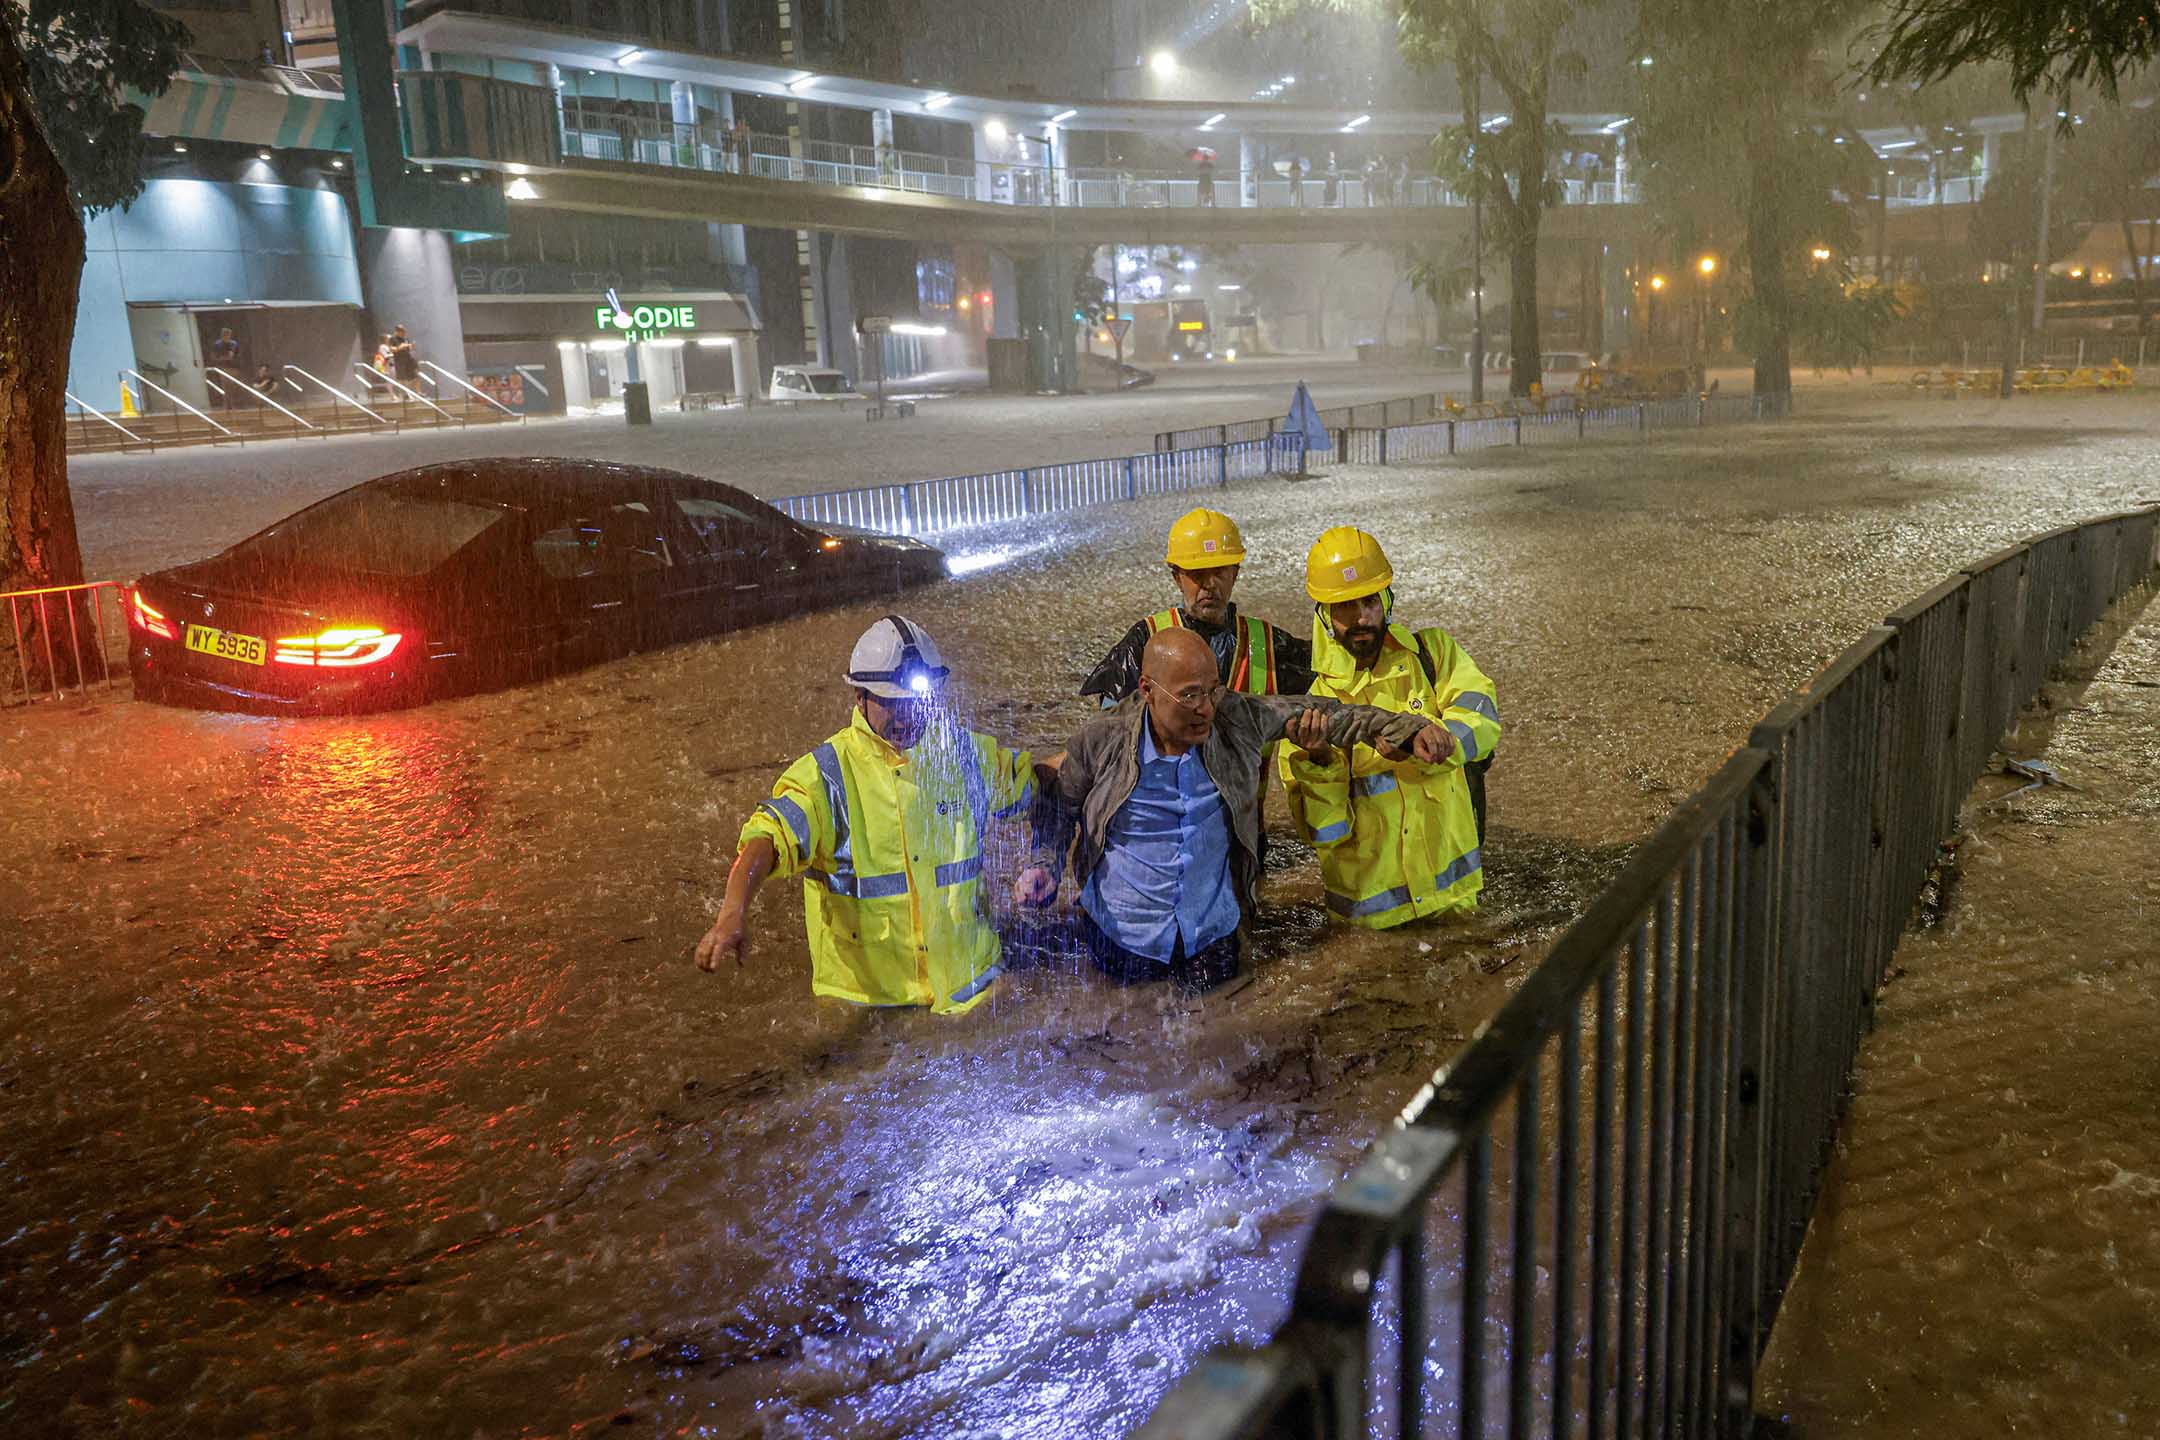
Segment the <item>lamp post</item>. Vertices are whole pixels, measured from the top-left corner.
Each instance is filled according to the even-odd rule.
[[[1701,279],[1699,305],[1695,327],[1695,350],[1698,365],[1702,364],[1707,354],[1707,327],[1709,311],[1709,295],[1712,281],[1718,269],[1718,262],[1715,256],[1704,253],[1696,263],[1696,270]]]
[[[1482,291],[1482,180],[1478,167],[1483,132],[1480,98],[1480,72],[1473,61],[1470,78],[1471,143],[1470,148],[1471,163],[1473,266],[1472,282],[1473,324],[1470,355],[1472,404],[1482,404],[1484,400],[1484,373],[1485,342]]]

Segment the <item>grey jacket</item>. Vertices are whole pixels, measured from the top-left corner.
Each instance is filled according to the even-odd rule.
[[[1345,750],[1359,743],[1406,749],[1429,718],[1310,696],[1251,695],[1225,691],[1210,736],[1198,748],[1201,761],[1226,804],[1232,840],[1231,867],[1244,920],[1251,920],[1259,874],[1259,850],[1268,752],[1290,719],[1308,708],[1327,714],[1329,741]],[[1033,862],[1060,876],[1077,827],[1079,835],[1074,877],[1084,886],[1103,856],[1112,819],[1137,788],[1141,729],[1146,722],[1146,700],[1137,693],[1080,727],[1069,743],[1055,785],[1041,788],[1033,815]]]

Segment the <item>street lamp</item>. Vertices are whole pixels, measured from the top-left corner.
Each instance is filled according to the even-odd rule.
[[[1705,254],[1697,261],[1697,268],[1699,272],[1706,280],[1715,274],[1718,267],[1718,262],[1714,256]]]
[[[1175,54],[1168,49],[1158,49],[1151,54],[1148,61],[1148,68],[1157,79],[1166,82],[1175,78],[1179,69],[1179,63]]]

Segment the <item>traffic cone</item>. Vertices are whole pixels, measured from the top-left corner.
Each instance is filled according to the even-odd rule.
[[[135,407],[134,400],[131,390],[123,383],[120,387],[120,408],[119,413],[121,418],[139,418],[139,414]]]

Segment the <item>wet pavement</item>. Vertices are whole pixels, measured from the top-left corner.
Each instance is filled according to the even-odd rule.
[[[2160,1292],[2160,942],[2160,611],[2148,592],[2119,607],[2113,633],[2073,660],[2004,751],[2054,766],[2066,783],[2010,797],[2026,780],[1999,774],[1982,779],[1966,807],[1955,882],[1937,923],[1901,946],[1861,1051],[1855,1100],[1773,1342],[1762,1398],[1800,1440],[1824,1437],[2149,1436],[2160,1432]]]
[[[1400,616],[1450,628],[1496,680],[1507,730],[1494,772],[1487,905],[1473,921],[1373,936],[1329,929],[1310,852],[1279,844],[1253,984],[1214,1002],[1102,988],[1053,935],[983,1008],[958,1021],[812,1003],[797,895],[769,886],[742,971],[706,977],[687,958],[718,900],[738,824],[778,770],[845,720],[837,673],[856,634],[885,607],[856,607],[596,668],[531,687],[367,719],[300,721],[212,716],[129,703],[0,713],[0,825],[17,857],[0,882],[0,1023],[13,1038],[0,1073],[0,1426],[76,1433],[347,1434],[1100,1435],[1126,1431],[1200,1348],[1261,1333],[1279,1313],[1309,1203],[1420,1076],[1489,1013],[1569,918],[1777,697],[1946,570],[2020,537],[2145,497],[2160,406],[2144,396],[1948,409],[1854,392],[1788,424],[1492,453],[1453,465],[1241,484],[1222,495],[1253,549],[1239,601],[1300,629],[1302,552],[1318,530],[1347,519],[1379,532],[1397,564]],[[1088,713],[1070,691],[1132,618],[1169,602],[1157,546],[1187,496],[974,534],[950,545],[993,564],[902,605],[940,639],[977,726],[1051,749]],[[1010,875],[1021,836],[1005,833],[990,868]]]

